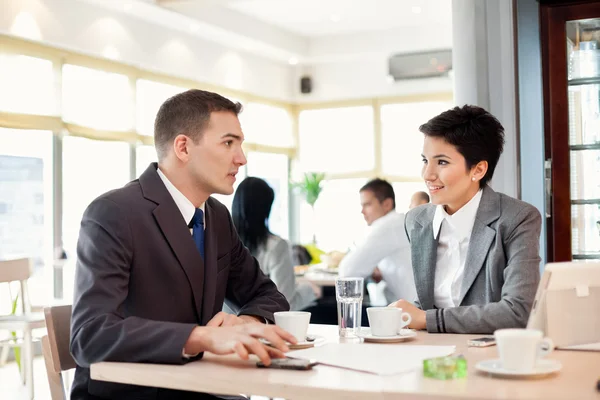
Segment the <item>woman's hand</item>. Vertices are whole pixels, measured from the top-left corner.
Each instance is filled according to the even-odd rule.
[[[414,329],[418,330],[422,330],[426,329],[426,312],[418,308],[414,305],[406,300],[401,299],[391,304],[390,303],[389,307],[401,308],[403,312],[408,312],[411,316],[411,322],[408,327]]]

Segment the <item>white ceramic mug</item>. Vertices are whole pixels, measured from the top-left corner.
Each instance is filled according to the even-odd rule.
[[[311,313],[302,311],[285,311],[283,312],[275,312],[274,315],[275,323],[280,327],[294,336],[298,342],[302,342],[306,341],[307,332],[310,321]]]
[[[553,351],[554,345],[551,339],[543,337],[542,331],[531,329],[501,329],[495,331],[494,335],[503,369],[518,372],[529,372],[533,370],[537,361],[549,354]]]
[[[409,313],[403,312],[401,308],[391,307],[369,307],[367,310],[368,317],[372,335],[381,337],[388,336],[395,336],[399,333],[401,329],[409,325],[411,321],[411,317]]]

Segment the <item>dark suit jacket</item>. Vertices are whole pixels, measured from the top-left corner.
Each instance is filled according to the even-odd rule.
[[[433,236],[433,221],[436,205],[426,204],[410,210],[406,215],[405,226],[411,245],[412,262],[418,298],[417,305],[426,311],[426,325],[428,333],[492,333],[498,328],[525,328],[540,279],[539,268],[540,264],[539,245],[541,218],[539,211],[532,205],[497,192],[485,185],[477,212],[468,247],[458,307],[439,309],[434,306],[434,285],[438,242]]]
[[[222,309],[225,298],[241,306],[239,314],[262,316],[272,322],[273,312],[290,309],[288,303],[272,282],[261,271],[256,261],[240,241],[227,208],[211,197],[206,201],[205,261],[202,260],[180,211],[157,173],[155,162],[136,180],[119,189],[104,194],[90,204],[83,216],[77,250],[76,282],[71,327],[71,351],[78,365],[71,398],[151,399],[164,398],[206,398],[156,388],[132,386],[90,380],[89,364],[104,361],[140,362],[178,364],[187,362],[182,356],[183,345],[196,325],[204,325]]]

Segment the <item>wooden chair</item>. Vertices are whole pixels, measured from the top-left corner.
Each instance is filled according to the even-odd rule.
[[[63,372],[70,370],[76,367],[76,363],[70,353],[70,341],[71,305],[62,305],[64,306],[45,307],[44,312],[48,335],[42,338],[42,346],[51,394],[51,400],[66,400],[68,397],[63,378]]]
[[[4,315],[0,316],[0,330],[6,330],[12,332],[22,332],[22,342],[16,341],[9,344],[13,347],[20,346],[22,350],[21,364],[23,381],[27,387],[29,398],[33,399],[34,395],[33,372],[33,346],[32,331],[35,329],[44,328],[45,324],[43,315],[39,313],[35,314],[31,313],[31,308],[28,294],[27,281],[31,274],[31,260],[25,258],[21,259],[7,260],[0,261],[0,283],[9,283],[18,281],[20,285],[20,300],[21,306],[20,313],[13,315]]]

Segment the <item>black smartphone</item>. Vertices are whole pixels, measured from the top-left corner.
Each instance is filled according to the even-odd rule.
[[[288,358],[282,358],[280,359],[272,359],[270,366],[265,366],[262,361],[258,361],[256,365],[260,368],[288,369],[291,370],[309,370],[318,363],[313,360],[296,359]]]

